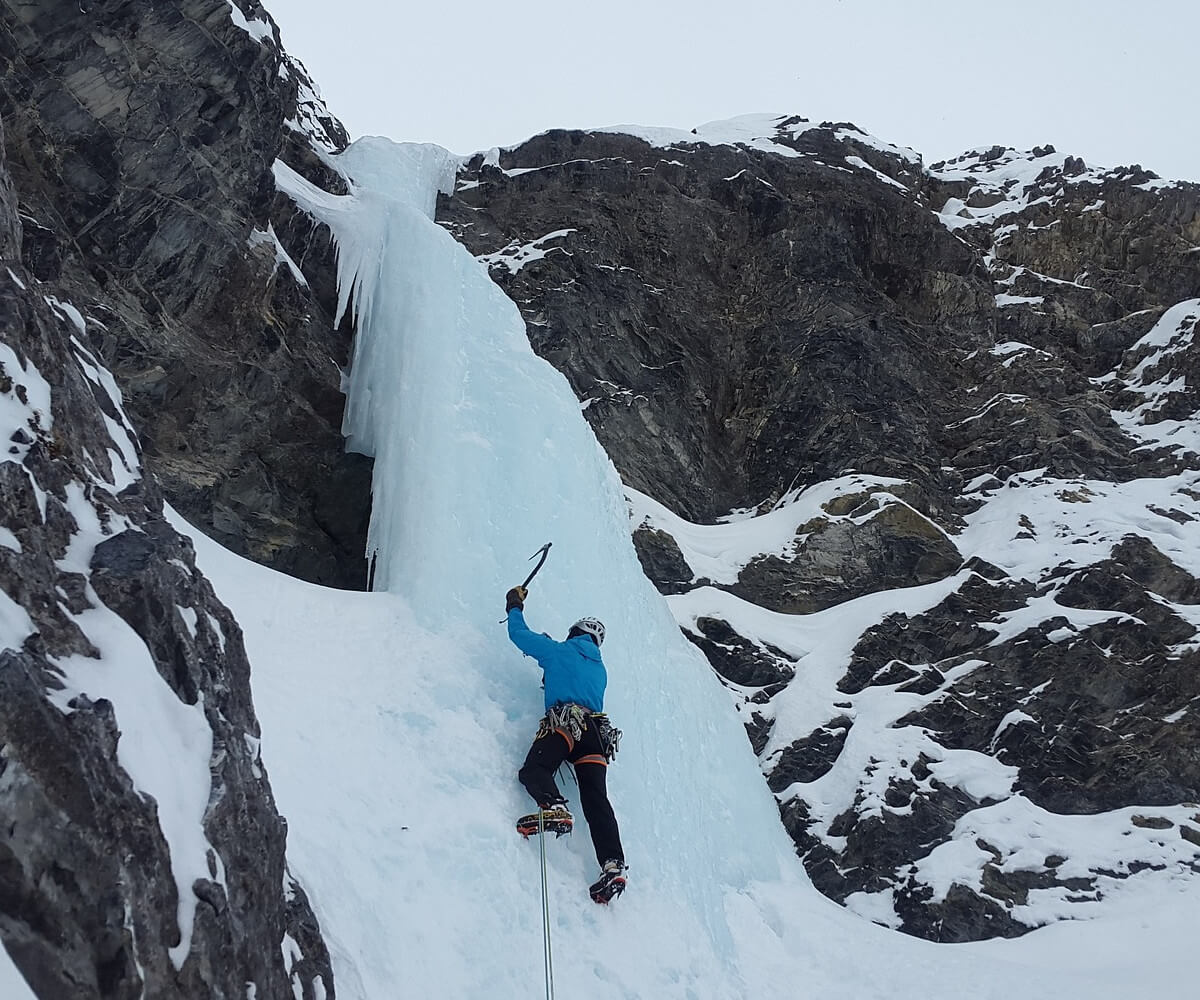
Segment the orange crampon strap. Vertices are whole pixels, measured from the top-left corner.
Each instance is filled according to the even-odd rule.
[[[584,756],[573,762],[577,766],[583,764],[598,764],[604,766],[608,766],[608,760],[603,754],[592,754]]]

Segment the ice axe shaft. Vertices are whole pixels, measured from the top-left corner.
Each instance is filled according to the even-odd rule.
[[[552,542],[548,542],[532,555],[531,554],[530,560],[541,556],[537,564],[522,584],[522,588],[528,588],[529,584],[545,562]]]
[[[522,589],[528,588],[530,583],[545,562],[552,544],[552,542],[548,542],[530,556],[530,560],[540,557],[536,565],[521,585]],[[507,619],[500,619],[500,624],[504,624]]]

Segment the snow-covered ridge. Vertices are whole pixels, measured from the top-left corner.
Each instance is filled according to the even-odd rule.
[[[974,225],[997,226],[1000,221],[1037,205],[1056,205],[1066,190],[1083,184],[1098,188],[1112,180],[1129,180],[1141,191],[1157,191],[1177,186],[1186,182],[1165,180],[1139,166],[1098,167],[1074,156],[1060,154],[1050,145],[1024,150],[999,146],[977,148],[927,166],[918,151],[887,141],[847,122],[815,122],[796,114],[752,113],[704,123],[693,128],[624,124],[591,128],[584,131],[632,136],[659,148],[686,156],[688,149],[700,146],[732,146],[790,158],[805,158],[830,170],[847,170],[842,164],[872,174],[878,182],[923,203],[925,182],[970,185],[966,196],[953,196],[934,208],[935,215],[951,230]],[[510,176],[559,164],[503,169],[500,156],[525,144],[486,151],[483,162]],[[1096,198],[1082,210],[1090,213],[1103,209],[1104,199]],[[845,152],[834,162],[830,161],[831,144],[841,145]],[[467,181],[463,188],[476,187],[480,181]]]
[[[1107,181],[1145,175],[1138,187],[1146,191],[1167,188],[1181,183],[1163,180],[1137,167],[1106,168],[1089,165],[1079,158],[1058,153],[1051,145],[1025,151],[1002,147],[982,147],[925,167],[919,153],[872,135],[849,123],[813,122],[795,115],[752,114],[707,123],[691,130],[625,125],[591,130],[631,135],[664,149],[682,149],[695,144],[740,146],[785,157],[819,157],[818,153],[800,145],[806,134],[822,134],[836,141],[873,150],[894,163],[890,173],[852,154],[844,158],[849,165],[872,173],[883,184],[907,191],[911,188],[902,178],[914,170],[942,183],[969,183],[971,192],[965,197],[952,197],[935,211],[949,229],[981,224],[990,225],[1039,204],[1051,205],[1062,195],[1062,187],[1089,184],[1098,188]],[[1103,207],[1103,200],[1095,200],[1084,210],[1095,211]]]
[[[274,42],[274,26],[269,20],[258,17],[248,17],[235,0],[227,0],[230,10],[230,17],[233,22],[259,44],[269,40]]]
[[[329,111],[320,90],[299,61],[285,53],[279,64],[279,76],[284,79],[294,79],[297,85],[296,108],[294,117],[287,119],[285,124],[289,129],[302,135],[313,150],[320,156],[333,153],[341,148],[344,133]]]
[[[783,138],[795,138],[807,131],[810,125],[806,120],[790,118],[786,115],[750,114],[726,120],[713,121],[690,130],[676,128],[629,125],[617,125],[596,129],[591,131],[619,133],[641,139],[653,146],[669,149],[699,144],[712,145],[739,145],[792,158],[800,153],[776,140]]]
[[[737,147],[788,158],[810,160],[814,165],[850,173],[861,170],[872,174],[879,182],[907,193],[910,189],[906,181],[921,170],[921,155],[911,149],[893,144],[868,133],[850,123],[814,122],[796,115],[766,114],[748,114],[733,118],[709,122],[692,129],[624,124],[587,129],[589,133],[631,136],[673,154],[673,163],[683,165],[678,158],[699,147],[710,146]],[[502,148],[498,147],[479,153],[481,167],[491,167],[507,177],[516,177],[529,172],[583,162],[629,162],[619,156],[590,161],[575,160],[522,166],[501,166],[502,158],[525,145]],[[479,187],[480,179],[460,182],[459,191]],[[869,164],[863,155],[878,161]],[[769,187],[769,182],[755,178]],[[726,179],[735,180],[740,173]],[[474,157],[466,157],[464,165]]]
[[[1175,186],[1181,182],[1164,181],[1138,167],[1103,168],[1088,164],[1079,158],[1058,153],[1052,145],[1025,151],[997,146],[969,151],[953,159],[932,164],[927,171],[929,177],[942,182],[969,185],[969,192],[964,197],[951,197],[935,212],[943,223],[951,230],[974,225],[997,226],[1002,220],[1039,205],[1052,206],[1061,201],[1070,189],[1086,185],[1098,190],[1109,181],[1147,178],[1135,186],[1148,191]],[[1083,208],[1085,212],[1100,211],[1104,205],[1103,199],[1097,198]]]
[[[619,125],[596,129],[590,131],[620,133],[640,138],[652,145],[668,149],[700,144],[740,146],[788,157],[810,155],[795,149],[794,144],[809,132],[823,131],[837,140],[850,140],[915,164],[920,162],[920,155],[908,148],[894,145],[867,133],[848,123],[815,123],[796,115],[757,113],[709,122],[690,130],[662,127]]]
[[[1100,168],[1046,146],[1024,151],[1000,146],[979,148],[928,166],[918,152],[875,136],[850,123],[814,122],[797,115],[758,113],[709,122],[691,129],[623,124],[586,130],[590,132],[633,136],[679,157],[700,146],[730,146],[807,162],[829,170],[864,173],[894,192],[932,210],[940,222],[952,231],[974,226],[989,226],[1000,244],[1019,228],[1037,228],[1037,219],[1017,223],[1014,218],[1042,205],[1047,213],[1079,188],[1100,190],[1112,181],[1126,181],[1144,192],[1166,189],[1183,183],[1163,180],[1139,167]],[[555,163],[503,167],[500,158],[521,146],[488,150],[481,162],[509,177],[566,164]],[[996,301],[999,307],[1037,305],[1036,296],[1003,293]],[[934,194],[937,204],[929,204],[931,186],[935,192],[948,186],[965,189],[948,197]],[[1103,211],[1105,202],[1097,193],[1082,211]],[[461,181],[460,191],[479,186],[481,179]],[[989,266],[996,267],[997,253],[986,254]],[[1001,267],[997,277],[1006,277]]]

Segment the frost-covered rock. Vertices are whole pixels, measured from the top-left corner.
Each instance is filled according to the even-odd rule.
[[[164,521],[159,488],[140,474],[138,449],[108,375],[74,336],[74,326],[31,289],[36,280],[13,261],[0,270],[0,304],[5,326],[0,385],[8,453],[0,463],[5,501],[0,513],[0,793],[4,814],[0,938],[39,996],[239,995],[246,982],[276,996],[291,988],[278,948],[285,932],[306,943],[298,980],[331,982],[327,956],[301,889],[285,894],[284,821],[277,815],[257,749],[258,728],[249,694],[249,670],[237,625],[195,568],[192,548]]]

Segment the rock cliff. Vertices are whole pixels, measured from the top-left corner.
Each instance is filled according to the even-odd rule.
[[[1187,877],[1198,870],[1200,776],[1192,749],[1199,734],[1195,541],[1200,510],[1195,328],[1200,312],[1200,185],[1166,183],[1140,167],[1098,170],[1046,146],[1026,153],[998,147],[934,165],[848,125],[791,118],[741,120],[692,132],[554,132],[472,159],[438,217],[522,307],[535,348],[565,373],[629,489],[638,554],[690,635],[728,685],[799,852],[819,888],[874,920],[940,941],[1008,935],[1078,912],[1137,876]],[[749,554],[720,579],[705,568],[722,546],[721,522],[792,517],[787,545]],[[1049,830],[1040,855],[1003,835],[1007,815]]]
[[[40,998],[335,996],[329,956],[304,890],[287,871],[285,822],[276,809],[263,761],[240,628],[196,568],[192,547],[165,516],[164,492],[178,509],[231,548],[301,577],[361,588],[369,465],[341,454],[339,368],[348,334],[330,327],[331,249],[275,192],[269,168],[283,149],[298,168],[321,174],[320,151],[345,141],[261,9],[211,2],[0,4],[0,110],[4,156],[0,161],[0,814],[0,941]],[[281,240],[310,267],[310,284]]]
[[[181,513],[232,550],[313,582],[358,589],[365,587],[364,543],[370,462],[342,451],[340,368],[347,358],[349,331],[331,329],[332,247],[274,188],[270,167],[278,155],[331,187],[338,181],[319,161],[318,150],[344,147],[346,134],[320,103],[302,67],[281,51],[273,23],[256,2],[240,8],[219,0],[157,4],[115,2],[85,5],[66,1],[0,6],[0,105],[12,178],[19,194],[24,260],[40,283],[95,318],[88,335],[101,359],[115,374],[142,439],[147,463]]]

